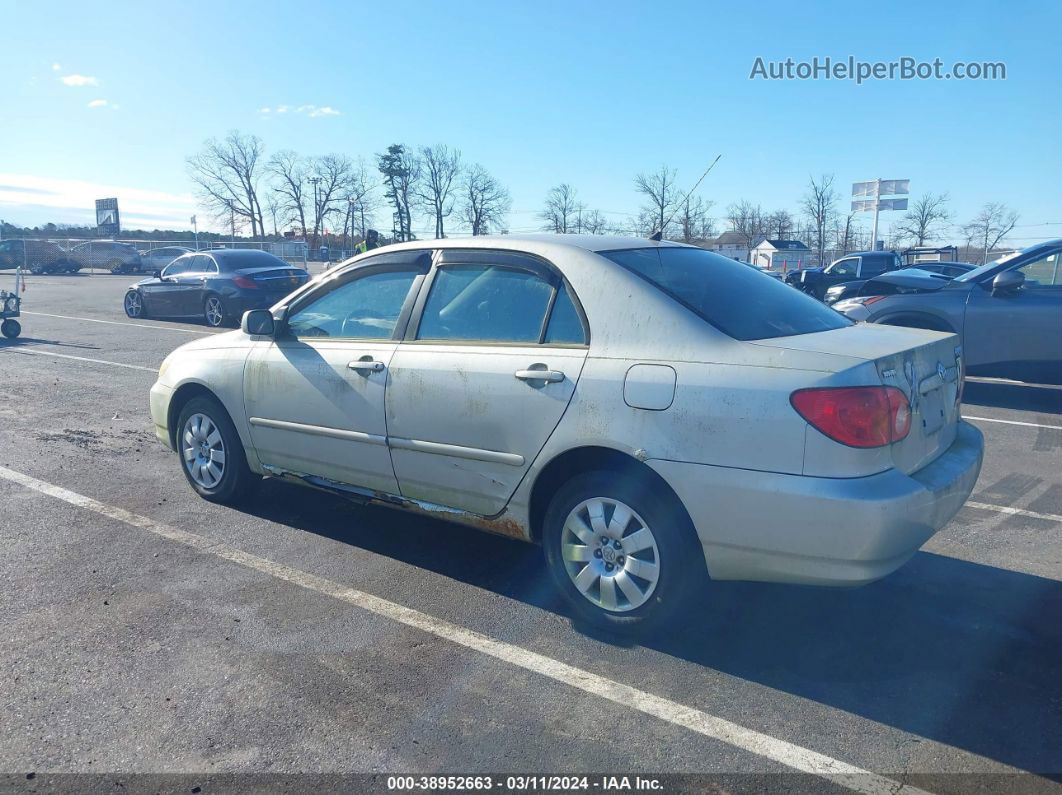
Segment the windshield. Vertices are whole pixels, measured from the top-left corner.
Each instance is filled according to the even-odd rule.
[[[603,256],[633,271],[728,335],[739,340],[752,340],[799,335],[841,328],[852,324],[846,318],[818,301],[769,276],[732,259],[701,249],[689,247],[659,247],[599,252]]]

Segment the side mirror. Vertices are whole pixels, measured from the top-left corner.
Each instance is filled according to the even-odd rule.
[[[1014,293],[1022,287],[1025,281],[1025,276],[1021,271],[1015,270],[1001,272],[995,276],[992,282],[992,295],[1009,294]]]
[[[275,324],[273,316],[269,310],[260,309],[246,311],[242,317],[241,326],[242,331],[246,334],[254,336],[267,336],[272,337],[275,333]]]
[[[157,279],[161,279],[161,271],[159,270],[154,270],[152,273],[152,277]]]

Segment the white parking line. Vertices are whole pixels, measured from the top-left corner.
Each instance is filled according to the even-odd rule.
[[[143,371],[158,374],[158,368],[153,368],[123,363],[58,353],[50,351],[31,349],[25,346],[17,347],[0,347],[0,351],[5,351],[18,354],[25,354],[74,360],[91,363]]]
[[[920,795],[923,791],[791,743],[559,661],[398,604],[239,549],[228,544],[141,516],[4,467],[0,467],[2,478],[38,492],[189,547],[344,602],[384,618],[424,632],[583,691],[626,708],[632,709],[808,774],[815,775],[849,789],[869,795],[892,795],[899,792]]]
[[[1042,513],[1029,510],[972,501],[966,501],[965,506],[984,510],[988,510],[1010,515],[1015,515],[1062,523],[1062,515]]]
[[[964,415],[962,419],[986,422],[990,422],[1020,426],[1053,429],[1062,430],[1062,425],[1041,424],[1028,422],[983,417]]]
[[[105,320],[73,316],[69,316],[33,311],[23,311],[22,315],[33,315],[64,319],[115,325],[130,326],[183,333],[207,335],[214,334],[219,332],[178,328],[170,326],[157,325],[122,321]]]

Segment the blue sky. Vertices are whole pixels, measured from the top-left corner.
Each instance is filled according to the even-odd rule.
[[[370,159],[390,142],[451,144],[501,178],[513,195],[512,230],[530,229],[547,189],[563,180],[574,185],[585,203],[619,222],[641,203],[631,184],[634,174],[667,163],[690,185],[718,153],[724,157],[699,190],[721,217],[727,204],[740,198],[796,212],[810,174],[833,173],[846,202],[850,182],[874,178],[911,178],[912,194],[948,191],[958,221],[967,220],[986,201],[1004,201],[1022,215],[1012,243],[1062,236],[1062,86],[1059,63],[1062,5],[1043,3],[772,3],[480,2],[294,3],[44,3],[7,3],[0,63],[5,87],[0,135],[0,218],[17,222],[76,221],[97,196],[118,194],[127,218],[162,226],[185,225],[194,201],[184,162],[208,138],[235,129],[261,136],[270,152],[287,147],[312,155],[335,151]],[[768,81],[748,79],[754,59],[848,57],[867,60],[1005,61],[1006,81]]]

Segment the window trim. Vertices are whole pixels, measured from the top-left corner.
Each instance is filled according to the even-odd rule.
[[[525,252],[503,249],[438,249],[433,258],[431,269],[422,283],[402,342],[426,345],[449,345],[507,347],[547,347],[583,349],[589,348],[591,338],[588,321],[581,303],[576,292],[554,264],[541,257]],[[437,274],[441,268],[455,265],[488,265],[529,272],[544,279],[553,288],[544,314],[537,341],[463,340],[451,339],[419,339],[418,335],[425,307]],[[545,338],[560,287],[566,287],[569,291],[583,330],[584,343],[547,343]]]
[[[296,300],[284,307],[281,330],[277,336],[278,341],[297,342],[307,345],[309,341],[324,341],[358,343],[400,341],[404,336],[415,302],[420,294],[428,268],[417,262],[429,250],[418,250],[418,256],[382,262],[366,260],[351,268],[338,272],[326,282],[298,296]],[[405,271],[417,271],[404,300],[392,333],[386,337],[299,337],[290,331],[288,320],[294,312],[352,282],[381,273]]]

